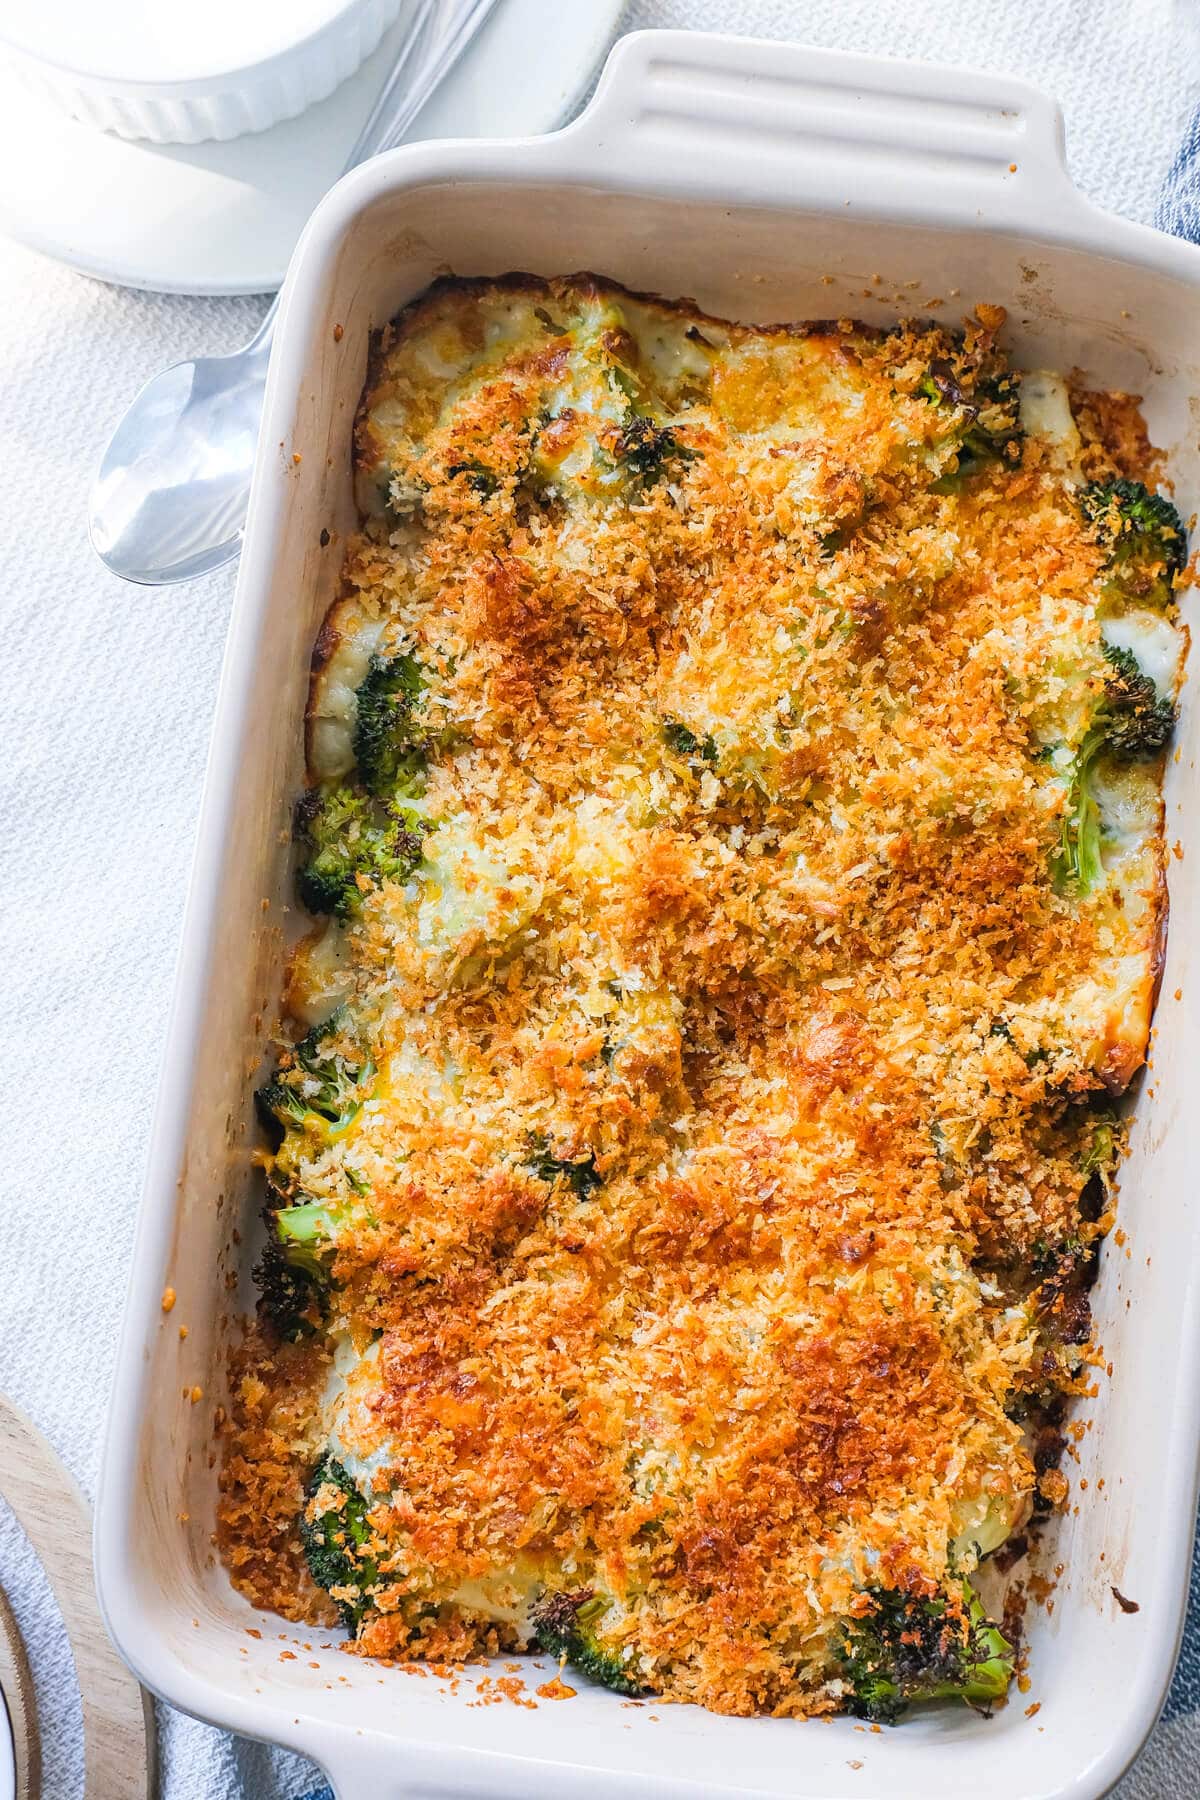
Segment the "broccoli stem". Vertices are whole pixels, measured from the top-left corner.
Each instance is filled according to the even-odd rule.
[[[1102,875],[1103,820],[1092,788],[1097,764],[1106,758],[1121,764],[1152,757],[1165,747],[1174,724],[1174,704],[1159,698],[1153,681],[1144,674],[1130,651],[1106,644],[1103,651],[1111,669],[1100,701],[1072,760],[1066,806],[1059,843],[1052,854],[1052,874],[1058,891],[1084,897],[1100,883]]]
[[[1093,1125],[1090,1142],[1081,1162],[1082,1173],[1087,1181],[1098,1176],[1106,1191],[1110,1187],[1118,1153],[1118,1142],[1114,1116],[1100,1116]]]
[[[636,1681],[616,1648],[603,1642],[602,1626],[612,1604],[611,1599],[589,1587],[571,1592],[555,1592],[542,1597],[533,1609],[533,1623],[538,1643],[550,1654],[565,1659],[582,1674],[619,1693],[632,1696],[644,1691],[643,1685]]]
[[[1089,744],[1087,738],[1073,764],[1068,793],[1068,803],[1058,844],[1052,854],[1052,872],[1055,885],[1060,892],[1086,896],[1100,883],[1103,874],[1101,816],[1091,788],[1093,766],[1101,746],[1099,741]]]

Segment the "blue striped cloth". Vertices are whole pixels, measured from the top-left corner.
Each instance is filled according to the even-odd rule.
[[[1193,242],[1200,243],[1200,108],[1193,116],[1161,189],[1155,211],[1154,222],[1159,229],[1181,236]]]
[[[1200,1716],[1200,1536],[1193,1547],[1189,1604],[1181,1652],[1163,1715],[1163,1721],[1167,1722],[1186,1715]],[[1200,1746],[1200,1719],[1197,1725],[1197,1742]]]

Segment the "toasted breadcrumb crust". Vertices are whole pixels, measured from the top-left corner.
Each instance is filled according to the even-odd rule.
[[[303,1442],[321,1357],[311,1346],[298,1347],[265,1341],[256,1331],[249,1331],[232,1353],[230,1373],[236,1423],[221,1470],[221,1539],[234,1585],[256,1604],[292,1620],[332,1626],[337,1609],[311,1579],[300,1544],[298,1525],[304,1501],[305,1466],[297,1457],[297,1446]]]
[[[1072,378],[1069,388],[1071,410],[1083,441],[1082,469],[1088,479],[1102,481],[1123,478],[1137,479],[1153,487],[1160,485],[1163,473],[1163,456],[1150,442],[1140,407],[1140,396],[1122,392],[1110,392],[1088,389],[1077,376]]]
[[[1086,901],[1058,893],[1048,871],[1065,799],[1038,746],[1065,728],[1079,669],[1095,691],[1103,557],[1049,440],[1013,435],[963,477],[961,399],[1005,377],[1000,309],[981,306],[962,332],[913,321],[884,334],[847,321],[775,329],[732,325],[594,279],[441,282],[377,338],[357,429],[358,476],[368,514],[315,650],[311,727],[330,716],[337,655],[366,631],[380,652],[412,651],[427,680],[426,863],[409,884],[369,885],[339,939],[349,1043],[369,1044],[375,1074],[354,1123],[274,1167],[283,1196],[354,1201],[337,1239],[323,1331],[299,1346],[258,1325],[236,1356],[219,1534],[234,1583],[258,1605],[317,1623],[331,1616],[299,1549],[307,1480],[330,1444],[370,1498],[376,1580],[356,1646],[370,1655],[450,1661],[528,1645],[530,1594],[594,1589],[614,1598],[608,1635],[626,1673],[655,1694],[731,1713],[815,1714],[842,1706],[837,1630],[880,1588],[933,1597],[1066,1486],[1052,1466],[1063,1397],[1088,1383],[1086,1274],[1111,1213],[1088,1163],[1097,1096],[1122,1090],[1143,1060],[1166,907],[1155,770],[1131,794],[1141,830],[1127,866]],[[1152,474],[1152,457],[1134,400],[1075,391],[1086,473]],[[290,973],[293,1009],[319,988],[331,937],[314,931]]]

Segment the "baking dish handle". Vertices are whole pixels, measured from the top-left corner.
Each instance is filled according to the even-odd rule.
[[[807,46],[680,31],[629,33],[612,50],[590,106],[558,141],[574,139],[617,180],[651,177],[655,187],[709,193],[715,162],[729,198],[750,203],[812,204],[827,212],[833,204],[874,217],[926,218],[940,226],[1039,226],[1086,205],[1066,172],[1062,113],[1056,102],[1023,82],[1002,76],[837,52]]]

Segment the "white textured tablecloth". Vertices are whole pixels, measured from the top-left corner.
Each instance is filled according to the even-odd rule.
[[[249,334],[263,310],[259,301],[162,298],[108,289],[0,242],[0,491],[6,754],[0,764],[0,900],[10,1033],[0,1200],[4,1277],[0,1316],[0,1387],[40,1423],[86,1488],[93,1486],[223,639],[233,587],[232,570],[180,589],[138,590],[109,577],[88,549],[83,510],[92,468],[127,399],[160,367],[191,352],[231,349]],[[1104,206],[1200,236],[1200,204],[1191,166],[1200,153],[1200,0],[834,0],[819,9],[773,0],[633,0],[626,23],[726,29],[1018,72],[1059,96],[1067,111],[1069,160],[1078,183]],[[66,1645],[19,1534],[0,1506],[0,1569],[33,1653],[46,1740],[46,1800],[73,1800],[82,1791],[78,1704]],[[169,1714],[162,1718],[165,1800],[290,1800],[322,1787],[316,1770]],[[1200,1621],[1197,1606],[1165,1719],[1121,1792],[1122,1800],[1192,1800],[1200,1789]],[[55,1076],[67,1051],[75,1074],[65,1090]]]

